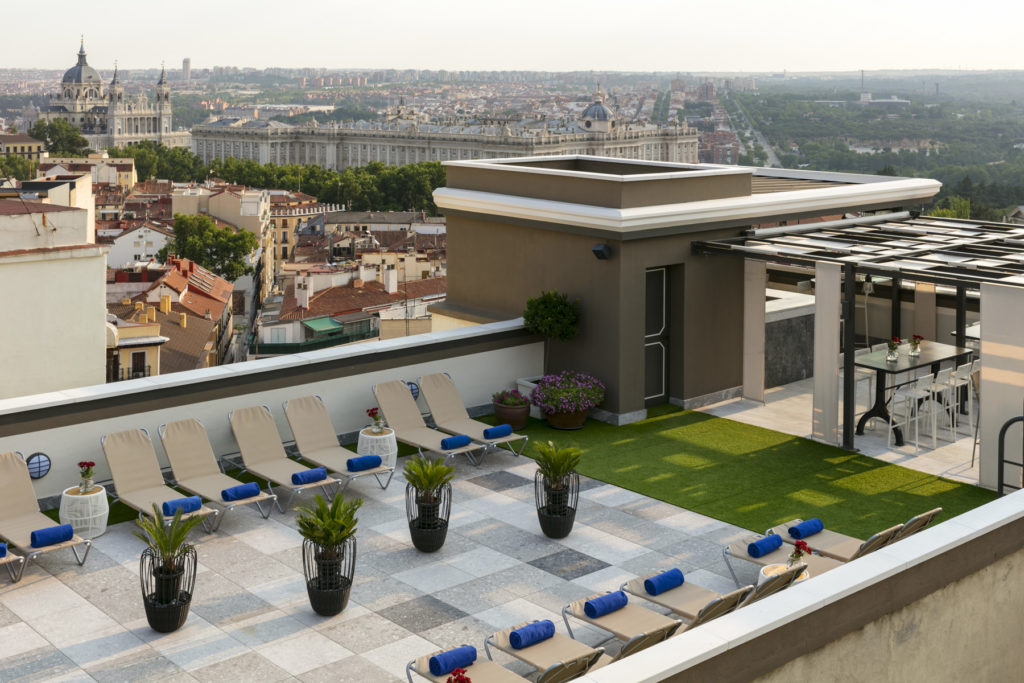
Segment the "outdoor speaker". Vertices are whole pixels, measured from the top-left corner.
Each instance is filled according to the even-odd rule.
[[[606,244],[600,243],[592,246],[592,251],[598,260],[608,260],[611,255],[611,248]]]

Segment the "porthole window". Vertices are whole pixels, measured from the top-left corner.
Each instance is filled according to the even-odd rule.
[[[26,463],[31,479],[39,479],[43,477],[50,471],[51,465],[51,461],[49,456],[41,452],[37,452],[30,455],[26,460]]]

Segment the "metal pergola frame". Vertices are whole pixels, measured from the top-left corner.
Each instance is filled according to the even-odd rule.
[[[900,327],[900,284],[902,280],[931,283],[954,288],[956,292],[956,346],[965,346],[967,290],[980,290],[982,283],[994,283],[1024,288],[1024,225],[910,215],[905,218],[891,214],[823,224],[799,224],[788,228],[750,229],[742,237],[693,242],[693,251],[705,254],[727,254],[784,265],[813,268],[820,262],[837,263],[843,268],[843,319],[851,323],[854,319],[857,274],[892,279],[892,333],[897,334]],[[843,448],[854,450],[854,382],[845,382],[843,389]],[[855,347],[855,324],[846,324],[843,329],[842,347],[848,351]],[[845,352],[843,365],[846,377],[854,375],[854,355]]]

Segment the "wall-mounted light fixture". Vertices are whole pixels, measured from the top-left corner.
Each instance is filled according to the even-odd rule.
[[[608,244],[600,243],[592,246],[592,251],[598,260],[607,260],[611,257],[612,251]]]

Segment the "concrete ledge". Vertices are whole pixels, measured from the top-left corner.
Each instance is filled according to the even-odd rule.
[[[601,409],[596,408],[591,411],[590,418],[613,425],[618,426],[634,423],[643,420],[647,418],[647,410],[645,409],[623,413],[615,413]]]
[[[742,387],[734,387],[716,392],[686,399],[674,397],[670,397],[669,403],[690,410],[696,409],[734,398],[742,396]]]

